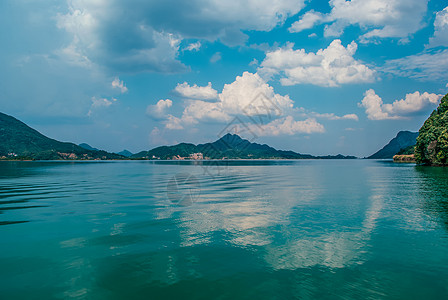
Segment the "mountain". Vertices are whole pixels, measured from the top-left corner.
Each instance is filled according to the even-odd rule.
[[[394,155],[395,155],[403,149],[416,144],[416,140],[419,134],[418,132],[400,131],[395,138],[394,138],[386,145],[380,150],[366,158],[369,159],[392,159]]]
[[[448,94],[442,98],[437,109],[433,111],[429,118],[424,123],[420,129],[415,150],[415,154],[416,162],[420,164],[435,165],[448,166]]]
[[[123,149],[123,151],[116,153],[125,157],[130,157],[134,154],[129,151],[125,149],[124,151]]]
[[[82,144],[77,145],[87,150],[100,151],[99,149],[92,147],[88,144],[86,143],[80,143]]]
[[[182,143],[172,146],[161,146],[148,151],[143,151],[131,156],[131,158],[138,159],[353,159],[357,157],[340,155],[334,156],[314,156],[307,154],[302,154],[290,151],[277,150],[265,144],[252,143],[234,134],[227,134],[214,142],[196,145],[188,143]]]
[[[0,158],[33,159],[46,160],[69,159],[120,159],[124,157],[104,151],[87,150],[75,144],[66,142],[61,142],[47,137],[13,117],[0,112]]]

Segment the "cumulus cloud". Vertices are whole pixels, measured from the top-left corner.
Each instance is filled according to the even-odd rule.
[[[92,101],[90,109],[87,115],[90,116],[91,116],[96,109],[109,107],[110,106],[114,103],[112,102],[118,101],[114,98],[111,99],[113,100],[109,100],[105,98],[100,98],[92,97],[91,100]]]
[[[324,36],[341,36],[346,27],[352,25],[357,25],[363,30],[367,32],[361,36],[361,42],[368,42],[376,38],[400,38],[404,40],[424,26],[422,22],[427,10],[427,0],[353,0],[349,1],[341,0],[330,0],[331,12],[327,14],[322,14],[311,11],[304,14],[299,21],[292,24],[289,30],[295,32],[310,28],[320,23],[330,23],[325,27]]]
[[[217,102],[213,103],[202,101],[190,101],[186,107],[183,113],[182,118],[183,122],[187,124],[196,124],[200,121],[197,120],[208,121],[219,121],[217,122],[225,121],[229,121],[231,117],[228,113],[224,110],[221,102]]]
[[[188,99],[206,99],[205,95],[210,95],[211,83],[205,87],[200,87],[196,85],[191,86],[187,83],[178,84],[175,90],[181,95],[187,99],[185,108],[180,118],[170,115],[165,115],[165,128],[170,129],[182,129],[186,126],[193,125],[203,122],[232,122],[237,120],[246,122],[245,126],[258,135],[267,135],[320,133],[325,131],[324,126],[316,121],[316,119],[339,120],[351,120],[358,121],[358,116],[354,114],[348,114],[341,116],[331,113],[320,114],[315,112],[308,112],[302,108],[294,109],[294,103],[288,95],[283,96],[274,92],[273,87],[268,84],[256,73],[244,72],[241,76],[237,76],[231,84],[225,84],[221,93],[217,94],[216,101],[190,100]],[[296,121],[292,115],[306,119]]]
[[[121,93],[126,93],[128,90],[129,89],[125,86],[123,81],[120,81],[118,77],[116,77],[112,82],[112,86],[113,88],[117,88],[120,89]]]
[[[243,44],[248,37],[241,30],[250,30],[269,31],[300,11],[304,6],[304,0],[289,0],[237,2],[228,3],[224,1],[182,1],[178,0],[160,1],[92,1],[83,0],[79,1],[68,1],[68,11],[57,16],[57,25],[72,37],[71,43],[57,52],[65,59],[84,66],[89,62],[110,68],[115,71],[130,72],[148,71],[169,73],[174,72],[181,72],[188,69],[177,58],[180,42],[184,39],[203,39],[211,41],[220,40],[229,45]],[[185,50],[195,51],[200,48],[201,42],[188,45]]]
[[[180,130],[184,129],[183,125],[182,124],[182,120],[179,118],[172,115],[168,115],[167,119],[165,122],[165,126],[167,129],[174,130]]]
[[[438,12],[437,11],[436,17],[434,23],[434,27],[435,29],[433,37],[430,38],[429,43],[429,47],[446,46],[444,47],[448,46],[448,7],[445,7],[442,11]]]
[[[194,43],[192,43],[188,45],[188,46],[184,48],[184,51],[198,51],[201,47],[202,46],[200,41]]]
[[[244,72],[241,76],[237,76],[234,82],[230,84],[225,84],[222,93],[218,96],[224,110],[231,114],[243,114],[251,116],[270,113],[271,114],[279,116],[293,107],[293,102],[288,95],[284,96],[275,93],[273,87],[268,84],[256,73]]]
[[[288,95],[284,96],[275,93],[273,87],[268,84],[256,73],[244,72],[241,76],[237,76],[234,82],[224,85],[222,92],[218,94],[212,87],[210,82],[206,87],[200,87],[196,85],[190,86],[188,83],[178,84],[175,90],[182,96],[189,99],[194,99],[209,100],[214,98],[218,100],[214,102],[196,101],[189,101],[185,109],[181,120],[186,123],[194,124],[201,120],[205,120],[228,121],[231,116],[242,115],[251,117],[262,115],[268,115],[274,117],[280,117],[293,108],[293,102]]]
[[[300,32],[307,29],[313,28],[316,24],[320,23],[324,20],[324,16],[320,13],[313,10],[306,12],[299,21],[294,22],[288,30],[293,33],[296,32]]]
[[[275,93],[273,88],[262,79],[258,74],[254,73],[244,72],[241,76],[237,76],[234,82],[225,85],[221,93],[218,94],[217,101],[213,102],[209,102],[200,100],[187,100],[185,108],[181,117],[168,116],[165,125],[167,129],[182,129],[184,126],[197,124],[200,122],[229,122],[236,117],[244,117],[248,123],[247,126],[253,127],[254,132],[260,135],[271,135],[305,133],[324,132],[324,127],[313,118],[308,118],[303,121],[295,121],[291,115],[293,112],[293,102],[288,95],[284,96]],[[192,87],[186,83],[177,86],[190,90]],[[254,118],[264,118],[262,122],[254,122]],[[191,94],[185,93],[186,98],[190,98]],[[194,85],[195,91],[200,87]]]
[[[213,90],[212,85],[210,81],[207,86],[202,87],[195,84],[191,86],[186,82],[183,83],[176,86],[175,91],[181,96],[185,98],[203,100],[208,100],[217,99],[218,97],[218,93],[214,88]]]
[[[366,82],[371,82],[375,80],[375,72],[365,65],[353,58],[357,48],[357,44],[353,42],[344,47],[340,40],[335,40],[325,49],[321,49],[314,53],[311,52],[307,53],[304,49],[294,50],[291,42],[284,47],[273,51],[267,52],[264,61],[262,62],[258,72],[266,78],[270,78],[279,74],[281,77],[280,81],[282,85],[311,84],[329,87],[335,87],[342,84]]]
[[[374,90],[370,89],[365,92],[362,102],[358,104],[361,107],[365,108],[367,116],[370,120],[402,119],[416,113],[427,110],[428,108],[437,106],[442,96],[443,95],[432,94],[425,92],[421,94],[417,91],[414,93],[406,95],[405,99],[396,100],[391,104],[384,104],[382,98],[376,94]]]
[[[285,135],[304,134],[321,133],[325,132],[324,126],[316,121],[315,119],[311,118],[301,121],[295,121],[292,116],[286,116],[286,117],[274,120],[266,125],[249,124],[250,131],[259,136],[272,136]]]
[[[433,51],[426,51],[416,55],[407,56],[402,58],[390,60],[386,61],[385,65],[380,70],[386,73],[390,73],[394,75],[411,78],[423,81],[446,80],[446,70],[448,70],[448,50]]]
[[[78,61],[80,57],[99,65],[104,66],[116,71],[127,72],[152,71],[161,72],[175,72],[187,70],[185,66],[177,60],[178,47],[180,40],[176,35],[167,31],[157,31],[152,27],[138,21],[133,21],[128,16],[135,16],[136,11],[128,11],[132,5],[122,10],[112,6],[108,1],[71,1],[69,5],[69,13],[58,15],[57,21],[58,27],[67,31],[73,38],[71,43],[66,48],[61,50],[67,60]]]
[[[350,1],[340,0],[333,0],[329,2],[332,7],[331,16],[334,20],[346,22],[349,24],[356,24],[362,27],[373,28],[361,37],[365,41],[375,37],[384,38],[390,37],[394,38],[406,38],[411,34],[422,28],[423,24],[422,20],[426,13],[428,0],[397,0],[393,1],[387,0],[354,0]]]
[[[172,106],[172,100],[168,99],[165,100],[161,99],[154,105],[148,105],[146,110],[146,114],[154,119],[159,120],[164,119],[167,117],[166,113],[168,109]]]

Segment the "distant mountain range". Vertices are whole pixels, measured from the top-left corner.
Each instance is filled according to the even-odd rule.
[[[416,144],[416,140],[419,134],[418,132],[400,131],[395,138],[394,138],[386,145],[380,150],[366,158],[369,159],[391,159],[395,155],[399,153],[406,153],[410,148]]]
[[[88,144],[84,143],[80,143],[82,144],[79,144],[79,146],[87,150],[98,151],[99,151],[99,149],[92,147]]]
[[[335,156],[314,156],[307,154],[302,154],[290,151],[277,150],[265,144],[252,143],[234,134],[226,134],[215,142],[196,145],[188,143],[182,143],[172,146],[161,146],[148,151],[142,151],[131,156],[131,158],[138,159],[227,159],[354,159],[357,157],[351,156],[345,156],[340,154]]]
[[[101,151],[102,150],[93,147],[86,143],[82,143],[78,145],[87,150],[97,151]],[[119,152],[114,153],[128,158],[129,157],[133,155],[131,152],[125,149],[124,151]]]
[[[71,160],[147,159],[151,160],[158,159],[164,160],[181,159],[308,159],[356,159],[352,156],[337,155],[317,156],[275,149],[265,144],[253,143],[234,134],[227,134],[214,142],[196,145],[189,143],[182,143],[172,146],[163,146],[133,154],[129,150],[124,150],[118,153],[110,153],[93,147],[85,143],[78,145],[67,142],[61,142],[47,137],[13,117],[0,112],[0,159],[23,159],[46,160],[73,159]],[[419,133],[406,131],[400,131],[395,138],[380,150],[367,158],[372,159],[389,159],[398,153],[405,154],[413,152],[413,146]]]
[[[134,154],[129,151],[125,149],[124,151],[123,149],[123,151],[116,153],[125,157],[130,157]]]
[[[41,160],[76,159],[86,159],[90,160],[97,159],[122,159],[123,156],[99,150],[92,150],[86,149],[73,143],[61,142],[47,137],[13,117],[0,112],[0,158],[32,159]]]

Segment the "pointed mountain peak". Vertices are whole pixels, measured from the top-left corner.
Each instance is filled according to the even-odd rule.
[[[227,133],[227,134],[220,138],[221,139],[230,139],[239,140],[243,140],[239,135],[235,134]]]
[[[230,146],[236,146],[242,144],[240,143],[249,142],[246,140],[241,138],[239,135],[235,134],[227,133],[227,134],[223,136],[218,140],[214,143],[223,143]]]

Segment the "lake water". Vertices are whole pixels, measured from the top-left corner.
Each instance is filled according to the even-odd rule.
[[[236,161],[220,164],[210,162],[155,162],[145,161],[123,162],[0,162],[0,299],[436,299],[448,299],[448,168],[419,167],[383,161],[353,160],[300,160],[296,161]]]

